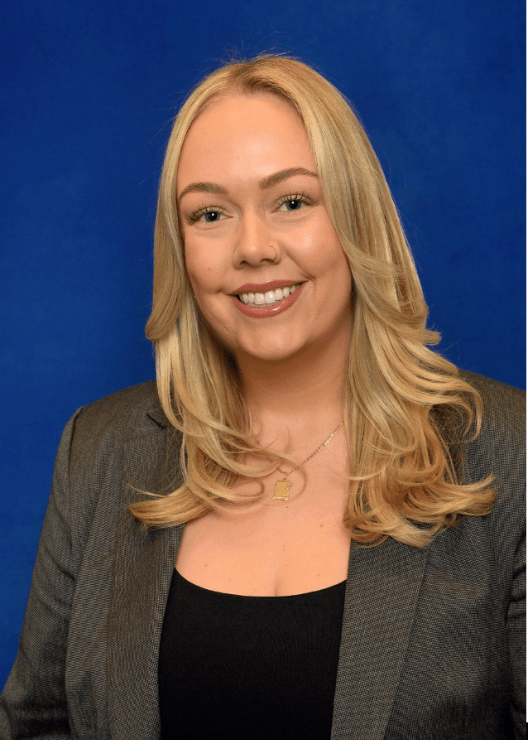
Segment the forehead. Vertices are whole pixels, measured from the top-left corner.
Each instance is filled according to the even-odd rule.
[[[248,95],[235,94],[220,98],[209,105],[194,122],[188,132],[182,148],[178,169],[178,187],[183,188],[191,181],[226,179],[233,176],[247,176],[264,177],[279,170],[294,167],[302,167],[315,171],[316,167],[308,134],[298,114],[288,102],[268,92]]]

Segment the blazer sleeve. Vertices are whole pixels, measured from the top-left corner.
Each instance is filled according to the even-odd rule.
[[[26,739],[33,738],[60,740],[71,737],[67,708],[65,685],[65,668],[69,619],[74,591],[76,572],[80,555],[76,553],[71,524],[71,503],[69,497],[69,463],[73,432],[79,411],[78,410],[64,429],[56,459],[51,493],[42,529],[25,616],[20,637],[18,654],[0,700],[0,737],[4,740]]]
[[[504,610],[510,674],[509,697],[514,736],[516,740],[526,739],[526,562],[526,499],[525,490],[526,472],[525,467],[526,457],[525,392],[473,374],[468,374],[470,382],[480,391],[484,404],[485,413],[480,437],[475,441],[481,452],[477,459],[480,463],[477,477],[492,471],[499,496],[492,512],[486,519],[490,524],[490,543],[493,550],[496,571],[500,576],[496,582],[498,591],[504,595]]]
[[[513,578],[507,617],[507,625],[510,663],[512,670],[512,678],[511,708],[515,731],[516,740],[526,739],[526,710],[525,705],[526,683],[526,566],[526,543],[524,537],[519,544],[514,561]]]

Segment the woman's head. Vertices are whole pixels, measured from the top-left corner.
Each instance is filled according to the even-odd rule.
[[[169,142],[161,180],[156,229],[154,305],[146,334],[156,343],[174,334],[177,319],[181,332],[196,331],[198,316],[185,266],[183,238],[184,234],[177,203],[177,178],[182,148],[194,122],[223,99],[245,96],[263,99],[273,96],[294,111],[305,131],[312,153],[329,217],[348,260],[354,284],[355,319],[373,337],[377,323],[400,326],[410,323],[415,331],[418,323],[423,329],[426,313],[420,287],[391,196],[380,166],[361,125],[343,97],[327,80],[303,63],[285,57],[265,56],[246,63],[228,64],[207,77],[190,95],[177,117]]]
[[[270,93],[246,94],[232,93],[210,103],[189,129],[181,151],[177,175],[177,191],[181,232],[184,244],[186,269],[200,312],[215,335],[233,353],[242,372],[244,360],[276,361],[294,359],[303,364],[318,359],[345,372],[351,328],[351,277],[348,262],[326,208],[310,141],[299,116],[289,103]]]
[[[170,424],[183,432],[181,456],[185,482],[169,496],[131,506],[131,512],[152,527],[186,521],[204,514],[223,500],[242,502],[231,487],[241,477],[260,477],[264,468],[245,465],[248,452],[278,462],[280,454],[260,448],[251,435],[250,422],[233,345],[211,321],[207,258],[199,268],[185,252],[187,245],[207,257],[206,234],[214,235],[223,251],[228,244],[233,264],[259,270],[270,280],[275,268],[287,264],[305,269],[302,262],[287,262],[293,253],[283,230],[277,240],[279,211],[267,208],[266,238],[230,244],[221,219],[214,223],[223,206],[231,219],[239,215],[230,198],[220,204],[205,231],[191,231],[179,217],[190,217],[186,204],[179,214],[177,199],[198,173],[187,154],[199,155],[201,165],[207,157],[202,142],[221,142],[216,136],[193,136],[193,132],[223,123],[218,115],[244,103],[244,113],[264,137],[275,133],[261,126],[262,105],[286,121],[291,134],[306,144],[301,160],[312,175],[304,175],[303,188],[318,182],[325,206],[325,249],[336,258],[336,268],[346,279],[340,289],[340,306],[348,303],[349,337],[348,371],[345,383],[345,426],[353,464],[345,523],[356,540],[370,544],[389,536],[407,544],[423,547],[440,528],[452,525],[460,513],[478,515],[488,513],[495,495],[487,480],[466,485],[459,482],[461,418],[478,433],[481,415],[481,397],[458,374],[456,368],[427,346],[438,342],[438,334],[425,329],[427,311],[414,265],[383,172],[359,122],[341,94],[318,73],[298,61],[281,57],[261,57],[249,62],[225,66],[206,78],[192,93],[178,115],[169,141],[161,182],[156,225],[154,299],[146,334],[156,345],[158,394]],[[300,225],[304,209],[298,214],[284,213],[287,224]],[[245,118],[235,122],[247,145],[252,131],[239,127]],[[237,149],[231,133],[224,125],[224,142]],[[221,157],[216,159],[215,179],[223,179]],[[265,203],[255,196],[263,216]],[[190,285],[196,289],[200,313]],[[417,529],[413,522],[431,525]],[[258,192],[254,177],[250,188]],[[297,279],[294,269],[287,277]]]

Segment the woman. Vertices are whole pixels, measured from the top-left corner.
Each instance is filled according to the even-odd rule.
[[[426,309],[415,270],[384,176],[363,130],[339,93],[311,68],[288,58],[263,57],[217,70],[192,93],[179,114],[169,142],[161,182],[156,228],[154,302],[146,332],[156,346],[157,395],[152,383],[128,389],[78,411],[67,427],[61,443],[17,660],[5,689],[0,720],[1,737],[180,738],[514,738],[523,735],[522,649],[523,621],[520,393],[497,382],[462,374],[427,347],[438,340],[425,326]]]

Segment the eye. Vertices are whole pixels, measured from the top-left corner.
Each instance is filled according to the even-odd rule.
[[[301,210],[306,205],[312,205],[314,200],[303,194],[294,194],[282,197],[278,205],[278,210],[289,212],[293,212]]]
[[[208,224],[216,223],[226,217],[217,207],[209,206],[208,207],[202,208],[195,212],[190,214],[188,218],[190,223],[200,222]]]
[[[293,199],[292,200],[286,201],[281,205],[283,205],[285,210],[289,211],[293,211],[298,210],[302,207],[303,203],[301,200]]]

